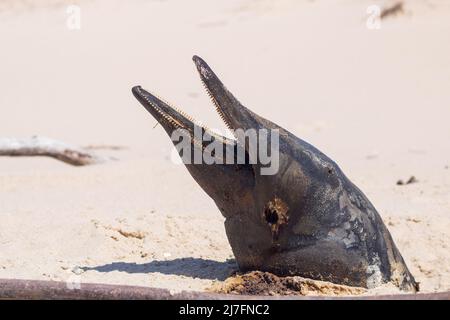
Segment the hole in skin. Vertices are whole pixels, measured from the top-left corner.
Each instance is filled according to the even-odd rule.
[[[269,208],[266,208],[265,213],[265,217],[266,221],[270,224],[276,224],[278,221],[278,213],[276,211]]]
[[[288,214],[289,208],[285,202],[279,198],[275,196],[274,198],[267,203],[265,207],[262,215],[265,221],[269,225],[274,241],[278,238],[280,227],[284,225],[288,222]]]

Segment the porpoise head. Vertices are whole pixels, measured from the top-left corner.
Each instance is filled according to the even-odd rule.
[[[276,124],[256,114],[241,104],[200,57],[194,56],[194,61],[202,82],[218,113],[226,125],[234,134],[233,138],[225,137],[196,122],[193,118],[139,86],[133,87],[133,94],[161,125],[172,139],[192,177],[213,200],[225,218],[225,226],[228,238],[239,267],[242,271],[255,270],[268,271],[280,275],[296,275],[343,284],[372,288],[391,281],[402,289],[415,291],[417,286],[377,211],[361,191],[345,176],[336,163],[314,147]]]

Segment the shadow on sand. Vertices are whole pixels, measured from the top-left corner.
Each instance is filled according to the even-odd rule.
[[[123,262],[115,262],[103,265],[91,267],[82,267],[81,269],[85,271],[95,271],[104,273],[108,272],[117,271],[133,274],[138,273],[158,273],[170,275],[177,275],[203,279],[218,280],[224,280],[231,275],[231,273],[237,270],[237,266],[235,260],[229,260],[222,262],[206,259],[189,257],[170,260],[165,260],[161,261],[157,260],[142,264]]]

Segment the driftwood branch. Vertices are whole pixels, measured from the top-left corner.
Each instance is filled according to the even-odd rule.
[[[83,166],[102,162],[105,160],[81,148],[58,141],[43,137],[34,136],[34,137],[26,139],[6,138],[0,138],[0,156],[46,156],[51,157],[75,166]]]
[[[380,15],[380,18],[383,19],[390,16],[396,16],[397,14],[404,13],[404,8],[403,3],[404,2],[400,1],[391,6],[383,9]]]

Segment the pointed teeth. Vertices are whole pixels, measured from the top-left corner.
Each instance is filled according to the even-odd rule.
[[[205,89],[205,90],[213,104],[219,116],[226,126],[230,133],[232,133],[233,137],[236,138],[235,134],[233,132],[233,128],[231,124],[222,111],[218,103],[202,78],[201,79],[202,84]]]
[[[194,118],[179,108],[175,106],[161,97],[156,94],[155,95],[152,91],[151,94],[170,107],[187,119],[195,125],[204,129],[208,129],[209,128],[205,126],[200,123]],[[169,117],[170,117],[172,121],[170,122],[173,124],[178,123],[177,127],[183,127],[184,129],[184,126],[180,126],[177,121],[168,115],[167,115],[157,106],[151,102],[148,98],[144,96],[144,99],[152,105],[154,109],[158,111],[166,120],[168,116]]]
[[[207,126],[198,121],[186,113],[165,100],[159,96],[151,92],[150,93],[158,99],[176,111],[195,125],[199,127],[208,132],[217,139],[219,139],[225,143],[227,139],[231,140],[230,138],[221,136],[221,133],[211,129]],[[145,95],[141,95],[152,107],[154,110],[160,114],[163,120],[171,124],[175,127],[181,129],[187,129],[184,125],[165,112],[157,105],[153,102]],[[191,134],[192,142],[203,149],[206,147],[201,142],[197,141],[196,137],[188,130]]]
[[[165,100],[159,96],[155,94],[152,93],[153,95],[166,104],[179,113],[184,117],[190,121],[194,123],[196,122],[194,118],[182,110]]]

